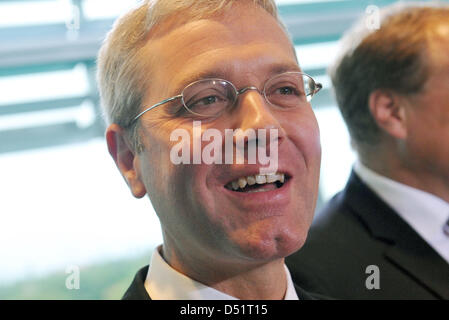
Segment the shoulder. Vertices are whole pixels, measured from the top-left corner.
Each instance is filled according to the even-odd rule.
[[[373,235],[372,229],[373,221],[385,215],[393,215],[390,209],[353,173],[349,179],[345,189],[334,196],[316,215],[308,234],[305,244],[298,252],[287,258],[287,262],[294,265],[301,264],[307,269],[309,263],[311,269],[319,268],[328,269],[335,265],[344,266],[346,262],[350,263],[373,255],[377,252],[376,248],[381,245]]]
[[[307,241],[306,246],[316,242],[319,243],[324,241],[329,245],[338,245],[342,242],[349,242],[354,243],[355,240],[368,241],[374,237],[373,229],[379,229],[379,221],[382,226],[384,219],[393,219],[397,214],[377,195],[353,172],[352,173],[344,189],[327,202],[322,209],[318,211],[311,227]]]
[[[381,205],[377,205],[377,199],[363,183],[356,177],[351,177],[345,189],[337,194],[318,212],[310,229],[304,246],[294,254],[286,258],[286,263],[292,275],[294,282],[311,292],[323,293],[332,297],[337,297],[335,287],[343,288],[351,284],[351,281],[358,284],[365,275],[365,271],[363,267],[382,260],[382,253],[385,243],[375,240],[365,218],[367,210],[363,208],[369,207],[371,211],[385,210]]]
[[[341,278],[341,275],[353,268],[350,265],[354,263],[354,255],[361,240],[367,237],[366,232],[356,215],[347,204],[344,198],[344,194],[341,192],[334,196],[317,215],[309,231],[307,239],[303,247],[297,252],[286,258],[285,262],[291,273],[294,282],[309,292],[328,294],[332,292],[328,287],[333,278]],[[315,299],[322,299],[322,297],[311,295]]]

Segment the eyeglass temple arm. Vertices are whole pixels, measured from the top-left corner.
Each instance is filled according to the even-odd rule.
[[[146,109],[137,115],[133,120],[133,122],[135,121],[145,113],[161,105],[174,100],[182,97],[182,95],[178,95],[164,100]]]

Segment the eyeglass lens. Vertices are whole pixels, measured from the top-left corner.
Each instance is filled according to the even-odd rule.
[[[217,115],[234,105],[237,99],[238,93],[233,85],[229,82],[225,80],[215,79],[208,79],[195,82],[185,88],[182,94],[182,102],[187,109],[194,114],[205,116],[212,116]],[[316,84],[312,78],[304,74],[295,72],[288,72],[275,76],[267,81],[264,88],[264,94],[267,101],[272,105],[281,108],[294,108],[305,104],[311,99],[317,88]]]

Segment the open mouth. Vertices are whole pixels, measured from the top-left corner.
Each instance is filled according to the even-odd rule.
[[[232,181],[225,185],[226,189],[236,192],[244,192],[249,193],[260,192],[264,192],[273,190],[281,188],[284,184],[288,181],[289,177],[283,173],[272,173],[274,174],[257,175],[242,177]]]

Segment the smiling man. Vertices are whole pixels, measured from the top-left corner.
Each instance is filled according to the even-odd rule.
[[[124,299],[299,299],[311,299],[310,295],[293,285],[283,259],[302,247],[311,223],[317,197],[321,151],[318,126],[309,101],[321,86],[299,69],[293,46],[277,16],[274,1],[163,1],[146,2],[117,21],[101,49],[98,61],[98,78],[102,101],[109,124],[106,134],[109,151],[134,196],[138,198],[148,195],[161,223],[164,243],[156,249],[148,266],[140,270],[125,295]],[[174,132],[181,129],[190,137],[181,147],[190,149],[191,161],[180,163],[173,162],[173,150],[179,143]],[[252,147],[276,158],[275,172],[270,172],[270,164],[247,161]],[[212,135],[215,147],[214,159],[222,161],[192,161],[199,154],[194,142],[199,142],[203,152]],[[236,155],[244,156],[243,164]]]

